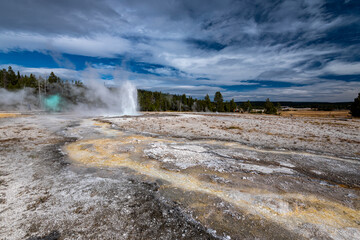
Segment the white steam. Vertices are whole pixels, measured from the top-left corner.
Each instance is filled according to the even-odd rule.
[[[33,89],[27,88],[15,91],[8,91],[4,88],[0,88],[0,110],[7,110],[5,111],[14,110],[18,110],[22,111],[33,110],[38,105],[38,101],[36,97],[33,93]]]
[[[84,82],[87,89],[85,93],[85,98],[91,103],[85,104],[80,104],[75,108],[76,112],[84,114],[99,115],[136,115],[138,107],[137,96],[137,90],[135,86],[129,81],[116,78],[114,80],[114,84],[110,87],[105,85],[98,76],[97,72],[93,68],[88,68],[86,72],[84,77],[85,81]]]
[[[9,110],[23,111],[44,110],[42,102],[47,96],[54,94],[58,94],[62,97],[60,109],[63,111],[72,112],[75,114],[87,115],[91,116],[98,115],[136,115],[138,107],[137,96],[137,89],[129,80],[122,80],[127,78],[114,77],[113,85],[107,87],[98,76],[96,69],[88,68],[83,76],[84,82],[84,87],[78,87],[69,83],[55,86],[48,83],[48,90],[47,92],[42,89],[39,94],[38,88],[34,89],[28,88],[16,91],[7,91],[6,89],[0,88],[0,110],[10,111]]]

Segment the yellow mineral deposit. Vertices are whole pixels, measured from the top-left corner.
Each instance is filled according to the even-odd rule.
[[[19,113],[0,113],[0,118],[10,118],[24,116]]]
[[[205,168],[200,171],[173,171],[162,168],[160,162],[144,156],[143,150],[151,144],[158,142],[163,142],[175,144],[182,144],[182,142],[138,135],[132,135],[118,134],[116,138],[89,139],[75,142],[66,146],[66,150],[70,158],[76,162],[90,166],[106,167],[126,167],[136,171],[139,174],[147,176],[156,179],[163,179],[167,184],[162,188],[177,188],[187,191],[191,191],[203,193],[217,197],[237,207],[243,211],[266,219],[277,223],[290,230],[297,230],[299,226],[308,223],[314,224],[320,229],[334,229],[333,233],[336,234],[336,230],[340,230],[346,228],[359,228],[360,216],[360,211],[345,206],[339,203],[319,198],[313,195],[309,195],[305,196],[301,194],[291,193],[277,194],[262,189],[239,187],[237,188],[230,185],[216,183],[216,182],[201,181],[200,174],[208,171]],[[114,131],[108,128],[108,124],[96,123],[96,126],[100,126],[105,132]],[[238,145],[229,143],[228,146],[236,146]],[[130,146],[132,150],[125,150]],[[192,207],[197,206],[194,203]]]

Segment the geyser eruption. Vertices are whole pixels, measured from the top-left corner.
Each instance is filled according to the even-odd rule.
[[[124,81],[122,85],[119,90],[121,104],[120,105],[120,112],[124,115],[136,115],[137,113],[137,108],[138,104],[137,103],[137,90],[136,88],[132,83],[128,81]]]
[[[84,95],[86,103],[78,104],[75,110],[84,114],[107,115],[136,115],[138,103],[137,102],[137,89],[130,81],[126,80],[122,80],[118,77],[114,77],[113,84],[109,85],[105,85],[102,80],[98,78],[98,73],[93,69],[89,68],[86,74],[84,83],[86,90]]]

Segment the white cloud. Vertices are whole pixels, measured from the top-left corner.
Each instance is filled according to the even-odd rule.
[[[297,87],[271,88],[259,88],[255,90],[243,93],[235,92],[230,91],[226,93],[227,99],[234,97],[236,101],[245,101],[249,99],[252,100],[263,101],[267,98],[274,102],[279,101],[312,101],[327,102],[352,101],[357,95],[360,89],[360,82],[328,81],[319,81],[319,82],[309,85]]]
[[[54,36],[46,36],[38,34],[34,34],[19,32],[0,32],[0,49],[3,51],[19,50],[38,51],[53,51],[63,53],[96,57],[112,58],[120,54],[124,54],[131,51],[131,42],[121,37],[112,36],[107,34],[102,35],[98,34],[93,36],[72,37],[64,35]]]
[[[254,4],[242,1],[166,1],[151,0],[141,1],[120,1],[110,0],[102,1],[90,0],[86,2],[72,1],[67,3],[47,1],[43,2],[30,0],[23,4],[17,4],[12,1],[4,1],[0,3],[0,8],[6,9],[0,16],[0,52],[15,50],[44,51],[52,56],[61,68],[53,70],[58,74],[71,79],[77,77],[81,79],[81,71],[74,71],[74,65],[62,57],[63,53],[105,58],[112,58],[121,55],[126,59],[150,63],[161,64],[165,67],[148,70],[163,76],[139,74],[113,66],[97,64],[91,66],[100,74],[111,74],[115,71],[119,79],[132,78],[141,89],[161,89],[179,93],[183,91],[204,95],[218,86],[253,84],[243,81],[251,79],[311,84],[313,88],[333,89],[328,81],[329,86],[313,84],[319,82],[318,76],[326,74],[360,74],[360,63],[346,61],[359,52],[356,44],[338,44],[333,40],[321,41],[332,29],[358,22],[359,16],[338,15],[327,12],[323,0],[283,1],[276,4],[272,1],[254,0]],[[253,93],[261,97],[265,94],[283,94],[291,99],[300,96],[311,98],[312,93],[320,99],[320,95],[311,89],[297,87],[268,91],[260,89]],[[209,47],[205,43],[213,43],[225,47],[220,50]],[[342,61],[336,60],[329,63],[329,56],[342,56]],[[319,61],[320,68],[310,68],[313,61]],[[188,40],[200,40],[206,46],[197,45]],[[40,68],[30,70],[44,73],[50,69]],[[226,96],[238,96],[235,92],[227,91]],[[35,13],[30,18],[27,14],[30,7]],[[16,10],[23,13],[15,17],[12,12]],[[210,79],[198,81],[197,76]],[[345,95],[337,94],[338,98],[346,98]],[[173,72],[172,67],[179,69]]]
[[[328,72],[332,74],[341,75],[347,75],[360,74],[360,63],[358,62],[353,63],[337,61],[332,61],[324,68],[324,72]]]

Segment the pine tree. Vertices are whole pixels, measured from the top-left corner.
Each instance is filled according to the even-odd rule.
[[[183,94],[181,98],[182,105],[187,105],[187,99],[186,94]]]
[[[224,112],[224,106],[223,99],[222,95],[220,91],[219,91],[215,93],[214,100],[216,107],[216,111],[219,112]]]
[[[252,109],[252,106],[249,100],[248,101],[243,103],[242,105],[242,109],[245,111],[250,113]]]
[[[230,102],[229,101],[225,101],[224,106],[224,111],[226,112],[230,112],[231,111],[230,108]]]
[[[275,106],[274,106],[272,102],[270,102],[269,98],[267,98],[264,106],[265,110],[265,113],[268,114],[277,114],[277,110]]]
[[[54,72],[51,72],[48,78],[48,82],[51,83],[60,83],[60,78],[55,75]]]
[[[194,102],[194,99],[190,96],[188,99],[187,104],[189,108],[189,110],[191,110],[193,106]]]
[[[2,70],[0,70],[0,87],[4,87],[5,89],[5,84],[4,79],[5,71],[7,70],[4,69]]]
[[[351,106],[351,115],[355,117],[360,117],[360,93],[359,93],[357,98],[354,99],[354,101]]]
[[[237,106],[234,100],[235,99],[231,99],[230,104],[230,112],[234,112],[237,108]]]
[[[205,105],[205,108],[208,108],[205,110],[210,111],[212,111],[212,106],[210,98],[208,94],[205,96],[204,103],[200,103],[201,106]]]
[[[36,88],[38,85],[38,81],[34,75],[32,74],[30,74],[30,77],[26,77],[27,79],[27,81],[26,86],[29,87]]]
[[[8,69],[6,76],[7,75],[6,77],[8,81],[8,86],[6,86],[10,89],[16,89],[18,86],[18,80],[16,75],[14,71],[13,71],[11,66],[9,66]]]

